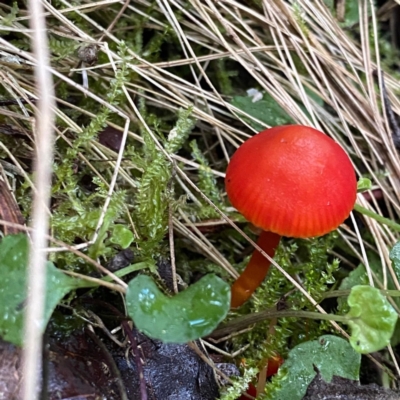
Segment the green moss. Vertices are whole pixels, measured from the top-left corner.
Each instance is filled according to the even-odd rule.
[[[17,18],[19,11],[18,3],[14,1],[10,10],[6,15],[2,16],[1,21],[2,25],[5,26],[11,26],[16,18]]]
[[[138,189],[135,200],[135,205],[133,215],[138,228],[139,238],[139,244],[143,258],[157,258],[159,254],[161,242],[167,231],[168,223],[168,213],[169,205],[174,203],[174,193],[170,182],[172,175],[173,166],[166,156],[156,145],[153,140],[143,127],[142,134],[144,139],[143,156],[141,163],[144,172],[138,180]],[[165,142],[165,151],[170,154],[177,152],[182,146],[194,125],[194,121],[190,117],[192,110],[179,110],[177,121],[175,125],[170,131],[168,138]],[[141,102],[141,113],[146,117],[148,115],[144,102]],[[151,121],[154,126],[158,125],[158,121]]]
[[[53,58],[54,61],[73,55],[79,47],[79,43],[75,41],[69,39],[61,38],[57,38],[53,36],[49,36],[49,40],[48,40],[50,52],[55,55]]]
[[[197,187],[216,205],[221,207],[223,203],[219,187],[217,185],[217,181],[209,166],[206,158],[199,148],[197,142],[194,140],[189,143],[192,151],[192,156],[200,165],[198,172],[198,176]],[[205,219],[216,218],[220,216],[210,205],[203,200],[201,200],[202,204],[201,208],[197,212],[197,216],[200,220]]]
[[[339,262],[329,256],[329,252],[335,244],[338,234],[335,232],[322,237],[306,240],[282,240],[274,258],[285,271],[292,275],[298,275],[305,290],[318,301],[335,281],[334,274],[338,268]],[[280,318],[271,325],[271,321],[265,321],[258,324],[252,330],[233,339],[233,343],[235,351],[250,343],[251,345],[242,356],[246,358],[248,364],[257,367],[276,350],[283,356],[287,353],[288,349],[299,343],[317,338],[322,334],[331,332],[332,328],[329,323],[320,321],[301,320],[294,318]],[[271,307],[279,306],[290,309],[305,310],[315,310],[301,292],[293,289],[292,284],[276,269],[271,267],[267,277],[263,284],[255,293],[256,299],[250,301],[239,310],[240,314],[247,314],[264,310]],[[268,335],[268,331],[273,333]]]
[[[220,400],[237,400],[243,392],[247,390],[248,385],[254,378],[258,372],[258,370],[254,368],[247,368],[244,372],[243,377],[233,378],[233,385],[225,388],[221,395]]]

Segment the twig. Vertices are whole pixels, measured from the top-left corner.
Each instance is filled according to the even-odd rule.
[[[141,357],[140,356],[136,338],[135,334],[129,325],[127,321],[123,321],[122,324],[124,330],[130,341],[132,350],[136,365],[138,373],[140,385],[140,392],[141,396],[140,400],[147,400],[148,398],[147,392],[146,381],[144,375],[144,371]]]
[[[107,33],[111,32],[115,25],[121,17],[130,3],[130,0],[125,0],[125,1],[122,7],[112,22],[108,27],[106,31],[102,35],[99,39],[98,41],[100,42],[103,40]]]
[[[85,331],[86,333],[100,349],[102,353],[106,359],[109,367],[115,377],[114,382],[116,382],[121,400],[128,400],[126,389],[120,372],[116,363],[114,359],[105,345],[92,330],[87,328]]]
[[[47,210],[49,204],[52,166],[53,126],[55,105],[52,76],[49,71],[49,60],[48,43],[46,33],[46,25],[43,13],[42,2],[35,0],[29,0],[28,4],[31,18],[30,25],[33,31],[32,38],[33,53],[36,59],[35,68],[35,77],[37,85],[38,107],[36,111],[36,156],[35,163],[36,175],[35,184],[37,191],[34,197],[32,216],[32,226],[34,230],[32,234],[32,241],[30,250],[28,280],[28,298],[24,324],[23,375],[23,387],[22,391],[24,400],[36,400],[39,394],[42,359],[42,332],[37,326],[43,323],[45,283],[45,276],[46,254],[43,250],[47,245],[47,236],[49,217]]]
[[[33,98],[29,98],[29,100],[22,98],[18,98],[20,99],[8,99],[0,100],[0,106],[4,106],[15,105],[20,103],[27,104],[30,102],[35,103],[36,101],[37,100]]]
[[[382,81],[381,91],[384,103],[385,111],[388,120],[392,135],[392,139],[395,146],[400,151],[400,128],[397,122],[397,120],[393,111],[390,100],[388,95],[383,72],[381,69],[381,83]]]
[[[136,338],[135,334],[129,324],[126,320],[122,319],[121,323],[122,327],[130,342],[138,373],[140,385],[140,390],[141,396],[140,400],[146,400],[148,399],[146,383],[144,375],[144,371],[141,358],[139,352]],[[117,308],[106,302],[102,301],[93,301],[93,303],[100,304],[102,305],[102,307],[110,309],[114,314],[119,316],[124,319],[125,317]]]
[[[207,357],[206,356],[199,348],[196,342],[189,342],[187,345],[208,365],[212,368],[214,372],[215,372],[219,375],[225,380],[230,383],[233,383],[231,379],[224,373],[216,367],[213,361]]]
[[[336,16],[338,20],[338,21],[343,22],[345,19],[345,10],[346,0],[335,0],[334,3],[336,11]]]

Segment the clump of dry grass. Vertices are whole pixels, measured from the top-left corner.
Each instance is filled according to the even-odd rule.
[[[311,125],[325,132],[339,142],[350,155],[359,175],[371,177],[370,202],[361,193],[357,198],[360,205],[398,221],[400,210],[400,162],[392,137],[392,128],[386,116],[383,87],[384,83],[394,114],[400,114],[399,90],[400,83],[388,73],[381,73],[381,58],[379,49],[377,21],[367,2],[359,1],[360,24],[353,29],[357,34],[357,41],[338,22],[322,0],[289,3],[281,0],[254,3],[229,0],[215,1],[160,0],[156,2],[107,0],[95,2],[44,2],[50,37],[70,40],[71,46],[88,49],[107,61],[90,65],[78,61],[76,50],[56,59],[53,54],[51,73],[56,84],[71,95],[56,99],[59,106],[53,110],[65,127],[56,126],[56,159],[58,142],[74,146],[74,139],[83,133],[78,118],[95,119],[95,112],[76,99],[85,96],[90,104],[104,107],[114,116],[107,123],[123,132],[122,146],[117,154],[91,139],[83,152],[79,149],[77,156],[108,189],[94,235],[88,242],[75,246],[82,251],[96,241],[114,191],[121,187],[135,195],[138,186],[131,170],[138,167],[123,158],[126,139],[140,146],[144,140],[138,125],[151,137],[157,150],[176,166],[176,184],[195,203],[202,204],[206,200],[195,183],[201,166],[198,161],[187,155],[169,154],[148,123],[139,104],[143,100],[155,113],[175,115],[180,108],[193,108],[192,117],[197,121],[194,136],[205,139],[208,147],[203,150],[214,178],[224,178],[224,169],[232,151],[254,132],[247,122],[251,117],[232,105],[215,80],[213,65],[220,60],[228,62],[255,85],[271,95],[293,120],[300,124]],[[12,110],[2,107],[0,113],[7,124],[29,135],[23,151],[32,155],[36,147],[34,110],[38,96],[33,70],[38,62],[34,53],[7,39],[18,33],[19,43],[24,39],[34,40],[28,24],[29,13],[21,9],[17,16],[0,29],[9,36],[0,38],[2,95],[16,100],[17,104]],[[398,290],[400,286],[389,258],[389,251],[398,238],[397,233],[369,218],[363,218],[372,240],[365,241],[356,227],[341,227],[340,233],[359,263],[364,264],[375,286],[386,288],[388,274],[392,277]],[[238,273],[215,244],[198,227],[183,210],[170,213],[170,245],[173,256],[174,240],[173,231],[187,237],[188,241],[206,257],[235,277]],[[135,51],[135,47],[128,44],[124,60],[114,49],[123,41],[132,44],[137,24],[149,32],[173,32],[177,59],[151,61],[151,54]],[[17,155],[3,143],[0,135],[0,150],[5,161],[1,168],[11,183],[15,174],[33,186],[21,153]],[[123,102],[111,105],[106,95],[109,85],[122,62],[136,78],[125,83],[121,86]],[[381,260],[383,281],[379,281],[371,272],[366,254],[366,246],[376,252]],[[100,170],[90,159],[102,160],[109,168]],[[129,217],[130,204],[125,210],[132,229],[136,233],[135,223]],[[3,17],[10,13],[10,7],[4,4],[0,7]],[[383,200],[379,205],[373,193],[380,190]],[[226,217],[220,209],[220,220],[211,223],[221,225]],[[91,87],[94,81],[102,89],[99,93]],[[297,289],[307,294],[298,282],[293,281]],[[315,101],[316,95],[324,102]]]

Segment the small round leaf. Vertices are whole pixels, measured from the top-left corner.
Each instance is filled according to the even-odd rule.
[[[361,354],[365,354],[380,350],[389,344],[398,317],[396,312],[388,301],[386,297],[382,295],[378,289],[365,285],[358,285],[353,287],[347,301],[350,307],[350,312],[346,315],[350,318],[347,323],[350,327],[352,332],[350,342],[354,349]]]
[[[372,186],[371,181],[370,179],[366,178],[360,178],[357,183],[357,192],[363,192],[371,189]]]
[[[134,236],[132,232],[125,226],[120,224],[116,224],[118,225],[115,225],[112,231],[112,235],[110,239],[111,242],[118,245],[123,249],[124,249],[128,248],[133,241],[134,240]]]
[[[126,295],[128,313],[133,320],[137,328],[152,338],[159,339],[165,342],[182,343],[197,339],[212,332],[225,317],[230,307],[230,287],[225,281],[210,273],[184,291],[170,298],[164,295],[149,276],[141,275],[133,279],[129,283]]]

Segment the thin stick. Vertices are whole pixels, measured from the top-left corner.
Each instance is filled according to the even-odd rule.
[[[137,331],[133,331],[128,322],[126,321],[122,321],[122,326],[126,335],[127,335],[131,344],[131,348],[132,352],[136,365],[137,371],[138,371],[140,390],[140,396],[141,394],[140,400],[147,400],[148,398],[146,380],[144,374],[143,362],[140,356],[139,352],[139,348],[136,337]]]
[[[215,372],[228,382],[232,384],[233,383],[231,379],[225,374],[215,366],[214,362],[205,355],[199,348],[196,342],[188,342],[187,345],[208,365],[212,368],[214,372]]]
[[[35,163],[36,175],[35,184],[37,191],[34,196],[32,218],[32,226],[34,230],[31,237],[32,241],[29,260],[28,283],[28,298],[25,318],[23,360],[23,385],[22,392],[24,400],[37,400],[39,395],[42,358],[42,332],[37,326],[43,324],[46,254],[43,250],[47,245],[47,236],[49,217],[47,210],[49,204],[52,166],[53,138],[53,127],[55,103],[52,77],[49,71],[49,60],[48,45],[45,20],[43,16],[43,9],[41,1],[29,0],[28,4],[31,18],[30,25],[33,31],[32,38],[33,53],[37,61],[34,68],[37,85],[38,107],[35,114],[37,127],[36,136],[36,156]]]
[[[354,213],[351,213],[350,215],[356,235],[357,236],[361,251],[363,258],[363,260],[366,270],[370,286],[374,287],[374,282],[372,276],[371,269],[369,265],[367,254],[361,237],[359,229],[354,216]]]
[[[400,129],[395,117],[387,91],[385,81],[384,74],[382,70],[380,71],[381,83],[381,95],[383,99],[383,103],[389,126],[392,132],[392,139],[394,144],[397,149],[400,149]]]
[[[173,219],[173,208],[171,204],[169,206],[169,219],[168,223],[169,235],[170,255],[171,263],[172,278],[173,284],[173,289],[174,293],[178,293],[178,289],[176,273],[175,251],[174,240],[174,235],[173,228],[174,230]]]
[[[400,370],[398,362],[393,351],[393,349],[391,345],[389,343],[388,348],[388,350],[390,354],[392,359],[395,366],[396,371],[398,376],[400,376]]]
[[[105,358],[107,362],[107,366],[109,367],[114,379],[113,380],[118,388],[119,393],[121,400],[128,400],[128,398],[125,385],[121,375],[121,373],[113,357],[107,347],[99,337],[89,328],[93,328],[90,326],[84,331],[93,341],[100,349],[101,352]]]
[[[106,34],[106,33],[111,32],[115,25],[121,17],[130,3],[130,0],[126,0],[119,12],[107,29],[106,32],[104,32],[98,41],[101,42]]]

